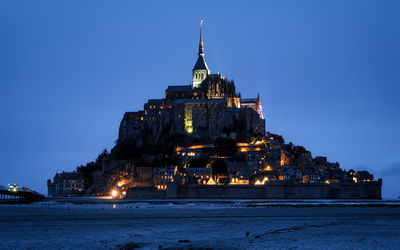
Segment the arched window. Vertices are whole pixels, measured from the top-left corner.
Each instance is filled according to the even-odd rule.
[[[198,77],[197,72],[195,75],[195,79],[199,78]]]
[[[204,79],[204,74],[202,72],[201,76],[201,79]]]

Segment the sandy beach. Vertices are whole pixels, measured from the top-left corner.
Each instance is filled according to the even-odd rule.
[[[95,248],[126,249],[140,248],[145,249],[266,249],[288,248],[309,249],[400,249],[400,207],[396,205],[368,206],[286,206],[279,204],[273,206],[260,202],[190,202],[155,202],[78,204],[52,201],[28,205],[0,205],[0,249],[91,249]]]

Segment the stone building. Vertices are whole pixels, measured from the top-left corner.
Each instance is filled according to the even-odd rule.
[[[149,132],[154,136],[153,140],[156,142],[162,133],[170,133],[187,134],[196,137],[212,140],[222,135],[224,128],[233,128],[236,121],[240,121],[244,126],[243,130],[248,133],[265,135],[265,121],[263,118],[260,97],[249,99],[241,99],[240,93],[236,93],[235,83],[228,80],[219,73],[215,74],[211,74],[204,57],[204,47],[201,30],[200,28],[200,41],[199,45],[198,58],[192,71],[192,85],[170,86],[165,90],[165,99],[150,99],[144,106],[144,110],[125,113],[120,125],[118,142],[121,142],[133,140],[140,145],[143,139],[144,132]]]
[[[167,188],[167,184],[171,183],[178,180],[174,180],[176,177],[178,173],[178,169],[177,166],[169,166],[165,168],[160,168],[157,172],[153,177],[153,182],[155,187],[159,190],[164,190]]]
[[[48,189],[48,197],[71,196],[78,196],[84,193],[84,178],[82,172],[73,172],[67,172],[57,173],[53,179],[53,183],[50,179],[47,181]]]

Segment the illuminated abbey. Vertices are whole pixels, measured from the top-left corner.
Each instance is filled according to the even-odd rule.
[[[150,99],[144,106],[144,110],[136,112],[126,112],[121,123],[119,133],[119,142],[135,140],[140,145],[142,140],[141,136],[145,134],[144,131],[151,131],[154,136],[155,143],[160,136],[160,133],[168,132],[170,134],[179,133],[185,133],[194,137],[212,140],[228,132],[233,132],[239,130],[245,131],[253,135],[265,135],[265,121],[263,118],[260,98],[242,99],[240,94],[236,90],[234,82],[227,79],[219,73],[215,74],[211,74],[205,59],[204,48],[201,26],[200,27],[200,39],[198,51],[198,57],[192,71],[192,80],[190,85],[168,86],[165,92],[165,98],[161,99]]]
[[[366,171],[343,170],[338,163],[329,162],[325,156],[312,157],[312,153],[302,146],[286,143],[283,137],[266,131],[260,98],[243,99],[236,90],[234,82],[219,74],[212,74],[206,63],[201,29],[200,25],[200,39],[196,62],[193,68],[191,81],[189,85],[168,86],[163,99],[149,99],[143,110],[125,113],[120,125],[117,143],[108,154],[106,149],[94,161],[78,167],[77,172],[56,174],[52,181],[48,180],[49,196],[76,195],[108,195],[132,198],[226,198],[232,199],[261,198],[313,198],[328,199],[359,198],[380,199],[382,181],[374,179],[373,175]]]

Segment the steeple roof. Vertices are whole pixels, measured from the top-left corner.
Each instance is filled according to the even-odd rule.
[[[204,56],[199,55],[199,56],[193,69],[194,70],[199,70],[204,69],[208,71],[209,70],[205,60]]]
[[[204,46],[202,36],[202,26],[203,20],[201,20],[200,23],[200,40],[199,45],[198,58],[194,67],[193,70],[205,70],[209,71],[209,70],[204,57]]]

